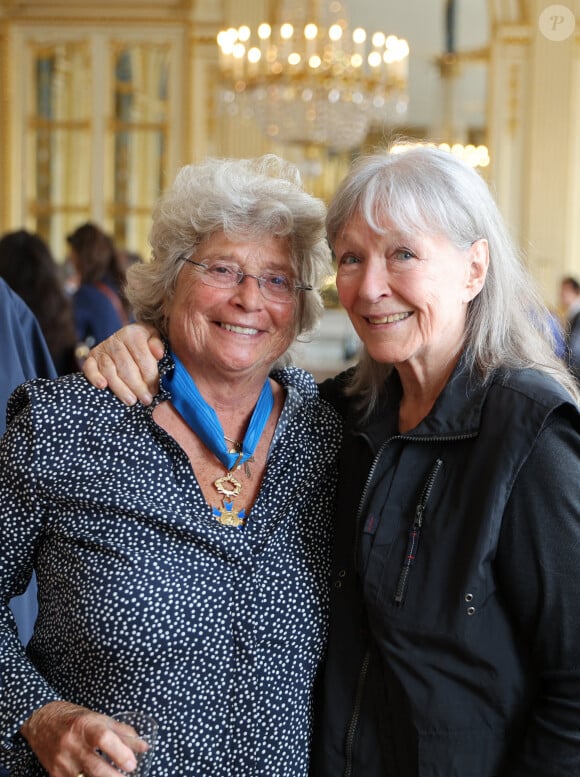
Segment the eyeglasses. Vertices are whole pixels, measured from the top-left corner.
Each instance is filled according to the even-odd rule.
[[[271,272],[266,272],[259,276],[244,272],[238,265],[218,259],[198,262],[188,258],[182,257],[183,261],[190,263],[200,272],[202,282],[206,285],[216,288],[233,288],[240,284],[248,277],[255,279],[264,297],[269,300],[281,303],[291,303],[295,299],[297,291],[311,291],[313,287],[296,283],[283,273]]]

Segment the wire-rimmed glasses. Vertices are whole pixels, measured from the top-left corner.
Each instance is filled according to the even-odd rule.
[[[200,272],[200,278],[203,283],[214,288],[233,288],[243,282],[246,277],[255,279],[261,292],[266,299],[280,303],[290,303],[294,301],[298,291],[312,291],[312,286],[297,283],[282,272],[264,272],[260,276],[244,272],[238,264],[219,259],[210,259],[199,262],[182,256],[183,261],[190,263]]]

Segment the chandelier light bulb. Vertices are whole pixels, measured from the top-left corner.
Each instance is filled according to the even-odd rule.
[[[342,37],[343,32],[342,27],[338,24],[333,24],[329,29],[328,34],[331,41],[335,42],[339,41]]]
[[[305,26],[304,31],[304,35],[307,40],[312,41],[316,39],[318,34],[318,29],[317,25],[313,23],[310,23]]]
[[[352,36],[354,44],[361,44],[365,42],[367,37],[366,31],[362,28],[359,27],[354,30]]]
[[[243,43],[239,42],[234,45],[232,54],[235,59],[241,60],[245,55],[246,51],[246,47]]]

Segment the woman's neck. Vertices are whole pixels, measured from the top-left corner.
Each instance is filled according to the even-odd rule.
[[[415,428],[431,411],[437,399],[443,390],[455,368],[459,357],[455,356],[436,370],[424,370],[408,367],[397,367],[403,389],[403,393],[399,407],[399,431],[403,433]]]
[[[250,376],[230,375],[217,378],[212,376],[195,374],[191,376],[195,382],[197,389],[207,404],[211,406],[217,415],[226,436],[237,441],[243,440],[251,418],[265,383],[268,378],[267,374],[254,374]],[[279,392],[281,387],[274,381],[269,381],[275,397]]]
[[[204,400],[215,409],[217,413],[241,412],[246,410],[251,412],[255,406],[268,376],[264,375],[248,380],[240,380],[224,379],[217,381],[193,377],[197,387]]]

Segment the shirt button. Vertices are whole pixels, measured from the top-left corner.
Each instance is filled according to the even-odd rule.
[[[464,598],[466,602],[470,602],[472,601],[474,597],[472,593],[466,593]]]
[[[474,615],[476,611],[476,608],[472,606],[471,606],[467,608],[467,614],[470,616]]]

